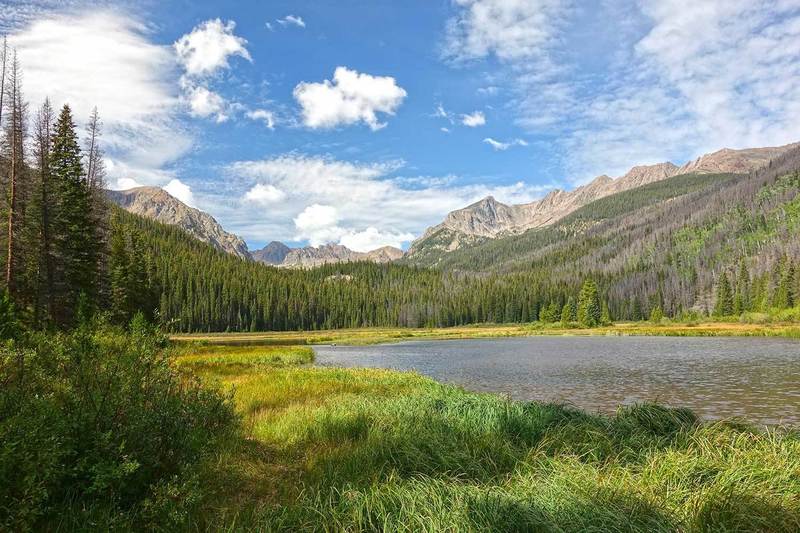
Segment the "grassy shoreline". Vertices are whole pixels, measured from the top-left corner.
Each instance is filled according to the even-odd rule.
[[[363,328],[311,331],[172,334],[171,339],[180,343],[189,342],[212,344],[301,345],[328,344],[332,343],[353,345],[378,344],[411,340],[436,340],[537,336],[549,335],[558,336],[751,336],[800,338],[800,325],[793,323],[756,324],[731,322],[675,323],[655,324],[644,322],[622,323],[590,329],[573,327],[563,327],[558,324],[516,324],[502,325],[486,324],[440,328]]]
[[[613,416],[594,415],[562,405],[512,401],[497,395],[472,393],[413,373],[376,369],[337,369],[301,365],[314,359],[309,346],[202,346],[179,344],[173,360],[177,367],[211,385],[231,392],[243,422],[242,434],[220,450],[206,466],[199,482],[208,490],[190,518],[192,529],[291,531],[676,531],[740,530],[794,531],[800,528],[800,431],[788,427],[762,431],[738,422],[701,423],[691,411],[648,404],[622,408]]]

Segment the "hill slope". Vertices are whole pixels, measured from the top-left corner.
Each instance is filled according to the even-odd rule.
[[[225,231],[219,223],[210,215],[197,209],[188,206],[159,187],[139,187],[122,191],[108,191],[108,196],[111,201],[129,212],[167,224],[180,227],[194,237],[213,246],[218,249],[243,259],[249,259],[250,255],[245,242],[239,237]]]

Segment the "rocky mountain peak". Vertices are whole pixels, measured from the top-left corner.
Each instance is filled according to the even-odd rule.
[[[316,246],[309,246],[298,248],[291,248],[280,242],[273,241],[262,249],[250,253],[253,259],[259,262],[285,268],[310,268],[327,264],[360,261],[370,261],[378,263],[390,262],[400,258],[405,254],[401,249],[388,246],[383,247],[367,252],[356,252],[342,245],[333,243]]]
[[[148,187],[144,186],[122,191],[107,191],[108,198],[113,202],[129,212],[155,220],[159,222],[180,227],[194,237],[215,247],[220,250],[245,259],[250,259],[246,244],[240,237],[225,231],[222,227],[211,215],[192,207],[188,206],[159,187]]]
[[[581,186],[569,191],[554,189],[541,199],[527,204],[507,205],[488,197],[476,203],[448,214],[442,223],[427,229],[425,233],[410,246],[409,255],[415,255],[421,248],[432,247],[446,253],[458,248],[465,242],[472,242],[476,239],[501,237],[552,224],[575,210],[600,198],[669,178],[678,174],[699,173],[742,173],[757,169],[766,164],[773,158],[800,144],[779,147],[738,150],[724,149],[701,157],[681,167],[669,162],[635,166],[622,176],[614,179],[604,174]]]

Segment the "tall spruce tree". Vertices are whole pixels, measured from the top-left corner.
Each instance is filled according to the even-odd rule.
[[[36,207],[37,228],[38,258],[35,311],[34,318],[37,325],[45,316],[52,317],[53,311],[53,297],[55,293],[55,258],[53,252],[53,238],[52,221],[55,196],[52,190],[50,171],[50,158],[52,135],[52,128],[55,117],[49,99],[46,99],[36,115],[33,132],[36,173],[35,191],[33,195],[33,201]]]
[[[601,324],[602,310],[597,286],[593,280],[586,280],[581,290],[578,303],[577,318],[580,324],[585,327],[595,327]]]
[[[73,323],[78,304],[81,299],[90,305],[95,303],[99,279],[98,264],[99,245],[95,233],[92,194],[81,161],[81,152],[70,107],[64,104],[55,125],[50,156],[50,172],[53,185],[57,193],[56,213],[53,218],[56,237],[54,244],[60,263],[56,301],[58,305],[55,318],[59,324],[68,325]]]
[[[714,314],[719,317],[730,316],[733,314],[734,306],[734,299],[730,283],[727,274],[723,271],[720,276],[717,288],[717,296]]]

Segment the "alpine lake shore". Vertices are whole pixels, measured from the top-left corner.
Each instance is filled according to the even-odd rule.
[[[189,520],[193,529],[294,531],[800,531],[800,429],[790,427],[757,427],[740,420],[702,422],[692,411],[646,403],[621,408],[612,416],[591,414],[565,405],[514,401],[499,395],[469,392],[414,373],[377,369],[346,369],[314,366],[313,344],[368,344],[420,339],[446,339],[536,335],[800,336],[797,324],[701,323],[630,323],[592,329],[535,325],[488,325],[438,329],[371,328],[330,331],[173,335],[170,359],[178,370],[230,395],[241,420],[240,429],[203,462],[199,483],[205,489]]]

